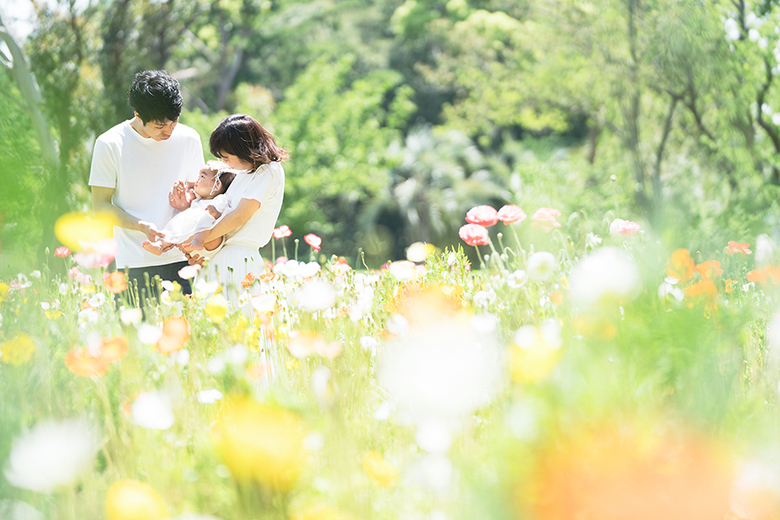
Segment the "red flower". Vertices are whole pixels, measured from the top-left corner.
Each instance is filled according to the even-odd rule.
[[[272,234],[275,239],[280,239],[286,237],[292,236],[292,232],[286,224],[274,229]]]
[[[495,225],[499,219],[496,211],[493,207],[484,205],[474,207],[467,212],[465,219],[468,223],[489,227]]]
[[[322,242],[321,238],[314,234],[310,233],[304,236],[304,241],[309,245],[316,251],[320,251],[320,247]]]
[[[489,234],[486,228],[477,224],[466,224],[459,229],[459,235],[461,239],[469,245],[473,246],[484,245],[489,245]]]
[[[501,208],[500,208],[497,214],[497,218],[507,225],[516,222],[524,220],[527,216],[523,210],[519,207],[515,205],[505,205]]]
[[[71,254],[71,250],[64,246],[62,246],[55,249],[54,255],[58,257],[66,257],[70,255]]]
[[[751,245],[748,243],[739,243],[735,241],[728,241],[728,247],[727,254],[732,255],[738,251],[743,256],[752,254],[752,251],[747,248]]]
[[[539,208],[532,217],[532,226],[541,229],[546,232],[550,231],[554,228],[562,226],[557,222],[556,218],[561,216],[561,212],[552,208]]]

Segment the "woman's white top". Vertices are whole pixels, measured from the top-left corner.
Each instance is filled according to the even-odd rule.
[[[270,241],[283,201],[285,177],[284,170],[279,162],[272,162],[262,166],[256,171],[252,173],[238,173],[225,194],[230,199],[232,208],[237,208],[242,199],[254,199],[260,203],[259,209],[253,213],[247,222],[233,231],[225,235],[224,246],[239,245],[251,248],[256,250],[264,246]]]

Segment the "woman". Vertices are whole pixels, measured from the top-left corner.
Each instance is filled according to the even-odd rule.
[[[223,237],[222,247],[209,262],[207,276],[212,280],[218,279],[234,305],[237,301],[241,283],[249,272],[256,276],[266,271],[258,250],[269,242],[281,208],[284,191],[284,171],[280,163],[289,158],[288,152],[276,144],[273,136],[249,115],[232,115],[224,119],[211,134],[209,144],[211,153],[235,170],[241,170],[247,173],[238,173],[225,194],[231,199],[231,210],[225,213],[208,234],[199,241],[182,245],[182,250],[191,256],[191,262],[203,261],[194,253],[203,249],[204,243]]]

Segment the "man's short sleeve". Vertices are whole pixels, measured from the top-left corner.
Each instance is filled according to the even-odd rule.
[[[117,187],[118,168],[116,160],[112,153],[111,146],[99,139],[95,143],[90,171],[89,184],[91,186],[113,188]]]
[[[202,144],[199,136],[195,130],[193,130],[194,137],[192,147],[191,145],[192,152],[189,164],[187,168],[187,182],[196,182],[200,170],[205,164]]]

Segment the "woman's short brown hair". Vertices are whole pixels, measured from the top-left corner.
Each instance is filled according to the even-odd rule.
[[[216,157],[221,157],[225,153],[236,156],[243,161],[252,164],[255,170],[264,164],[289,159],[289,152],[276,144],[274,136],[260,125],[255,119],[250,116],[241,114],[235,114],[227,117],[220,123],[212,133],[209,140],[210,151]]]

